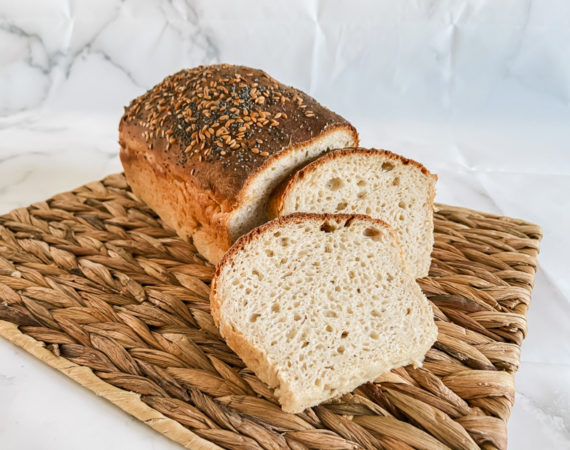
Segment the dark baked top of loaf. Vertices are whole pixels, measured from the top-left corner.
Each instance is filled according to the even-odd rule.
[[[189,177],[203,189],[210,191],[220,203],[234,204],[241,189],[252,175],[277,154],[293,146],[306,142],[335,127],[344,126],[354,130],[346,120],[322,106],[303,92],[278,82],[262,71],[246,67],[221,64],[186,69],[168,77],[129,104],[120,123],[120,142],[123,147],[144,144],[153,154],[154,160],[176,176]]]

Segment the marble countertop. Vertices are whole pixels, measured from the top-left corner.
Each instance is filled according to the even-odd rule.
[[[509,449],[570,448],[570,278],[569,274],[570,234],[570,4],[560,1],[522,3],[514,1],[406,2],[376,2],[301,1],[261,3],[220,1],[172,2],[120,0],[66,2],[57,0],[0,2],[0,214],[121,170],[118,157],[117,128],[123,105],[165,76],[183,67],[223,61],[261,67],[279,79],[302,89],[350,120],[360,132],[362,145],[387,148],[420,161],[439,175],[437,201],[524,219],[542,225],[544,233],[535,288],[528,316],[529,333],[522,347],[522,365],[516,376],[516,401],[509,424]],[[171,449],[179,447],[4,340],[0,340],[0,449]]]

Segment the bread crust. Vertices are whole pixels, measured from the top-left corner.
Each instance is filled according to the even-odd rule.
[[[345,131],[357,144],[358,138],[356,130],[344,119],[321,105],[303,92],[279,83],[262,71],[241,66],[215,65],[181,71],[169,77],[135,100],[127,107],[119,125],[119,141],[121,148],[121,160],[133,192],[157,211],[164,221],[184,237],[198,235],[197,248],[212,262],[216,262],[231,243],[229,225],[235,211],[244,206],[256,194],[252,191],[258,178],[295,152],[339,131]],[[148,184],[141,172],[144,165],[150,166],[144,172],[148,177],[152,170],[158,189],[181,190],[175,196],[196,203],[195,207],[183,207],[165,193],[158,196],[148,192]],[[260,103],[247,96],[253,91],[265,93],[264,101]],[[208,100],[214,85],[219,86],[220,98]],[[170,212],[159,203],[152,201],[160,197],[174,209]],[[235,141],[233,150],[223,140]],[[223,89],[231,93],[226,98]]]
[[[377,157],[379,156],[400,162],[405,165],[411,165],[417,167],[425,175],[429,176],[436,182],[438,178],[436,174],[431,173],[427,168],[417,161],[403,157],[388,150],[370,148],[353,147],[331,151],[312,162],[308,164],[300,170],[294,173],[280,184],[273,192],[268,203],[268,217],[271,218],[279,217],[282,213],[286,199],[295,185],[299,181],[309,174],[313,172],[326,163],[336,159],[351,157],[355,155],[362,155],[370,157]],[[430,191],[430,204],[432,209],[434,208],[435,188]]]

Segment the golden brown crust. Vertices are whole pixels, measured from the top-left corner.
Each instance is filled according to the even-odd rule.
[[[331,151],[312,162],[308,164],[300,170],[294,173],[280,184],[273,192],[269,200],[267,213],[269,218],[277,217],[282,213],[285,200],[297,182],[316,170],[324,164],[333,160],[348,157],[355,155],[363,155],[373,157],[382,156],[400,162],[405,165],[409,165],[417,167],[423,174],[433,178],[434,182],[437,181],[437,175],[430,172],[427,168],[417,161],[403,157],[388,150],[380,149],[355,147]],[[431,193],[431,204],[433,209],[435,194],[435,188]]]
[[[121,159],[127,180],[133,191],[142,200],[154,209],[164,222],[176,230],[178,235],[185,239],[191,237],[196,248],[208,261],[217,262],[231,245],[227,230],[228,214],[221,212],[219,207],[198,187],[189,180],[181,179],[174,177],[162,167],[147,160],[148,153],[134,150],[129,147],[122,147],[120,153]]]
[[[352,133],[357,143],[357,131],[344,119],[321,105],[301,91],[281,84],[262,71],[241,66],[213,65],[184,70],[172,75],[132,102],[126,109],[119,126],[120,142],[123,147],[134,147],[134,142],[145,145],[153,153],[158,164],[182,179],[191,179],[225,211],[232,209],[239,201],[244,187],[278,155],[302,143],[307,143],[326,132],[341,127]],[[258,102],[261,97],[265,99],[262,103]]]
[[[285,199],[286,193],[288,194],[290,190],[289,186],[291,181],[294,177],[299,171],[292,174],[288,177],[283,180],[274,190],[271,194],[268,202],[267,209],[267,219],[273,219],[279,217],[281,213]],[[313,163],[318,161],[318,159],[313,162]]]

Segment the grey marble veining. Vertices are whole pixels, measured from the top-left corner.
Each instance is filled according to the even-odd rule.
[[[419,160],[439,175],[438,201],[531,220],[543,226],[545,233],[529,317],[529,334],[522,348],[522,365],[516,377],[517,395],[509,426],[510,449],[570,448],[570,283],[568,257],[570,253],[570,31],[570,2],[552,0],[541,2],[510,0],[402,2],[328,1],[183,0],[21,1],[0,0],[0,212],[5,212],[121,170],[118,157],[117,126],[125,104],[165,76],[185,67],[222,61],[261,67],[280,80],[305,90],[358,127],[363,146],[387,148]],[[0,339],[0,449],[179,448],[156,433],[8,343]]]

